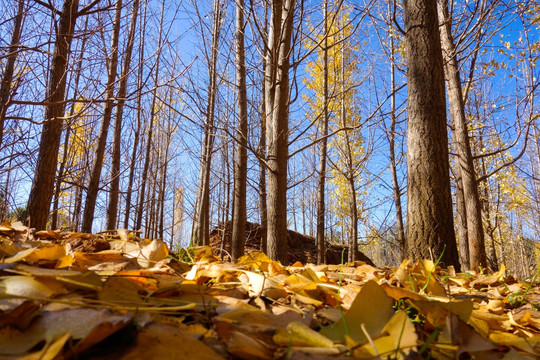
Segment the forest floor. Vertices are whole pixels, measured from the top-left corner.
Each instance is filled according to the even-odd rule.
[[[340,358],[467,359],[537,359],[540,355],[540,287],[535,278],[520,281],[507,274],[504,267],[492,274],[456,273],[451,267],[443,269],[428,259],[414,264],[405,260],[398,268],[377,268],[362,262],[320,266],[298,262],[285,267],[260,252],[253,251],[235,263],[220,260],[211,247],[190,248],[172,255],[163,242],[141,239],[124,230],[94,235],[59,231],[33,231],[17,223],[0,225],[0,359],[253,359],[333,359]]]

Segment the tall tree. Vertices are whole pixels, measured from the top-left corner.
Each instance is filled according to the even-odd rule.
[[[231,256],[234,261],[244,254],[245,230],[245,226],[247,218],[246,211],[247,160],[247,140],[248,132],[247,109],[246,73],[245,58],[245,46],[244,41],[246,25],[244,19],[244,0],[236,0],[236,70],[237,102],[238,120],[236,161],[234,175],[234,186],[232,236]]]
[[[7,59],[0,84],[0,147],[1,149],[4,129],[4,124],[11,94],[11,88],[13,80],[15,64],[17,58],[19,43],[21,38],[25,1],[23,0],[18,0],[18,6],[16,15],[14,19],[13,30],[10,45],[8,48],[8,52]]]
[[[78,10],[79,0],[65,0],[61,11],[53,10],[53,14],[60,14],[56,35],[54,51],[47,87],[46,94],[44,123],[40,141],[37,163],[27,206],[28,217],[30,225],[39,229],[45,229],[52,198],[62,131],[65,105],[64,101],[67,75],[66,74],[68,61],[77,17],[79,16]]]
[[[94,218],[94,213],[98,194],[102,168],[104,161],[104,157],[108,134],[110,124],[114,105],[116,78],[117,78],[117,69],[119,50],[118,52],[122,4],[122,0],[117,0],[116,2],[111,41],[111,45],[109,57],[107,63],[108,74],[106,88],[106,99],[98,142],[95,156],[88,185],[81,230],[84,232],[91,232]]]
[[[452,21],[448,7],[448,0],[438,0],[437,5],[439,18],[442,23],[441,30],[441,41],[444,58],[444,69],[448,86],[448,96],[450,111],[453,127],[454,146],[456,154],[456,165],[459,169],[459,176],[463,191],[467,228],[469,255],[469,265],[471,269],[486,268],[487,264],[484,240],[484,232],[482,222],[481,207],[475,170],[465,115],[465,100],[463,96],[459,66],[457,58],[457,52],[452,35],[451,28]]]
[[[327,173],[326,175],[328,133],[329,115],[329,99],[328,82],[329,72],[328,68],[329,28],[329,23],[328,0],[324,0],[323,10],[324,14],[323,67],[323,102],[322,100],[323,112],[321,122],[321,132],[322,140],[319,145],[319,167],[318,172],[317,195],[316,237],[317,253],[317,264],[325,263],[325,200],[326,194],[325,189]]]
[[[127,82],[129,74],[131,70],[131,60],[134,44],[139,5],[140,0],[134,0],[132,7],[132,12],[126,48],[124,52],[125,56],[119,81],[119,85],[117,97],[118,98],[116,107],[115,118],[111,172],[111,179],[109,203],[107,211],[107,216],[106,229],[115,229],[117,226],[118,207],[120,180],[121,146],[121,138],[125,99],[127,91]],[[126,208],[126,213],[130,210]]]
[[[213,16],[212,39],[210,47],[210,56],[207,60],[209,65],[208,70],[209,74],[208,93],[205,124],[200,165],[199,180],[193,224],[192,239],[192,243],[205,245],[209,244],[210,199],[210,181],[211,163],[214,140],[214,126],[215,108],[217,88],[217,63],[219,48],[219,40],[222,23],[223,12],[221,2],[221,0],[214,0],[213,11]]]
[[[436,2],[429,0],[404,0],[403,4],[405,25],[405,49],[407,64],[408,96],[407,167],[408,172],[407,235],[406,241],[407,255],[414,260],[425,258],[441,258],[444,265],[453,265],[459,269],[459,261],[453,224],[452,205],[449,174],[448,139],[446,129],[446,108],[443,65]]]
[[[289,117],[289,76],[292,35],[296,0],[273,0],[271,4],[271,12],[269,26],[268,42],[266,47],[265,96],[267,148],[268,182],[268,206],[267,253],[270,258],[281,261],[284,265],[288,263],[287,252],[287,176]]]

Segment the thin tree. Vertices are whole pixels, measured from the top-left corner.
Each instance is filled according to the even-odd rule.
[[[329,45],[328,41],[329,33],[328,0],[324,0],[323,8],[324,16],[323,67],[323,112],[321,122],[321,132],[322,140],[319,145],[319,163],[317,187],[317,205],[316,228],[317,264],[325,263],[325,214],[326,210],[325,203],[325,199],[326,195],[325,188],[327,174],[326,174],[328,134],[329,114],[329,101],[328,78],[329,74],[328,67],[328,49]]]
[[[476,179],[476,175],[467,127],[467,121],[465,117],[465,107],[461,83],[461,79],[456,49],[451,32],[451,19],[448,8],[448,0],[439,0],[437,4],[439,17],[442,24],[440,28],[441,34],[441,41],[444,59],[444,67],[448,89],[448,97],[453,128],[454,146],[456,153],[456,165],[459,169],[459,175],[463,192],[467,225],[469,256],[469,265],[471,269],[485,268],[487,264],[481,212],[481,206]]]
[[[18,3],[17,13],[14,19],[13,30],[10,44],[7,50],[8,51],[6,63],[0,84],[0,147],[1,149],[4,129],[4,124],[11,94],[11,90],[13,79],[15,65],[18,53],[19,42],[21,37],[25,2],[24,0],[19,0]]]
[[[244,19],[244,0],[236,0],[236,75],[238,123],[237,136],[237,146],[235,168],[234,172],[233,211],[231,255],[233,260],[237,260],[244,253],[245,229],[247,217],[246,212],[246,195],[247,173],[247,140],[248,132],[247,109],[246,73],[245,58],[245,46],[244,41],[246,25]]]
[[[117,226],[118,204],[120,181],[120,174],[121,152],[122,128],[125,100],[127,89],[127,82],[131,69],[131,60],[134,44],[136,27],[140,0],[134,0],[132,7],[132,11],[128,36],[127,45],[124,52],[125,56],[119,81],[119,85],[117,97],[118,97],[116,108],[113,141],[113,146],[111,170],[111,178],[109,204],[108,203],[106,229],[115,229]],[[130,211],[126,207],[126,212]]]
[[[115,95],[115,89],[117,74],[119,37],[122,7],[122,0],[117,0],[115,6],[115,12],[112,31],[110,55],[107,62],[108,74],[106,88],[106,98],[100,132],[93,165],[87,190],[86,202],[85,203],[81,230],[84,232],[91,232],[99,188],[102,166],[103,168],[105,150],[106,146],[109,127],[111,121]]]
[[[444,265],[453,265],[459,270],[459,261],[453,223],[449,173],[448,140],[446,129],[446,107],[444,83],[444,73],[440,40],[436,3],[430,0],[405,0],[403,4],[405,24],[405,50],[407,62],[408,96],[407,163],[408,176],[407,227],[406,245],[408,257],[414,260],[426,258],[435,260],[440,257]]]
[[[199,180],[192,234],[192,243],[204,245],[209,245],[210,194],[210,181],[211,163],[214,139],[214,127],[215,107],[217,88],[217,63],[219,48],[218,43],[221,29],[223,13],[220,0],[214,0],[213,16],[212,40],[210,45],[209,72],[208,97],[206,111],[206,118],[204,128],[204,133],[200,166]]]

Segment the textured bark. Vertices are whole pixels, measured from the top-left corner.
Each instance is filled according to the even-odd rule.
[[[272,4],[267,49],[265,80],[266,84],[267,140],[268,188],[268,218],[267,239],[268,243],[267,253],[270,258],[281,261],[284,265],[288,263],[287,254],[287,178],[289,94],[289,76],[291,41],[295,4],[295,0],[274,0]]]
[[[246,212],[247,159],[247,139],[248,133],[247,110],[246,74],[245,59],[244,34],[246,24],[244,20],[244,0],[236,0],[236,70],[238,101],[237,99],[238,116],[237,145],[234,179],[234,186],[232,240],[232,246],[231,251],[232,259],[236,260],[244,254],[245,230],[247,217]]]
[[[128,42],[124,52],[125,56],[119,83],[118,94],[117,96],[118,100],[116,107],[113,141],[113,148],[111,168],[111,179],[109,203],[108,205],[106,229],[117,229],[118,203],[119,197],[120,177],[121,149],[123,114],[124,107],[127,90],[127,83],[128,77],[131,67],[131,59],[133,50],[139,4],[140,0],[134,0],[132,7],[132,12],[128,37]],[[128,207],[124,211],[129,212]]]
[[[117,73],[119,36],[122,5],[122,0],[117,0],[115,7],[115,18],[113,24],[113,31],[111,39],[111,43],[110,58],[108,62],[108,75],[106,93],[106,100],[103,112],[103,116],[97,148],[88,186],[86,199],[82,223],[82,232],[92,232],[92,227],[96,203],[99,190],[99,186],[104,159],[104,155],[106,146],[109,127],[112,116],[112,111],[114,106],[115,88]]]
[[[453,265],[459,270],[459,262],[453,223],[449,173],[448,142],[446,127],[446,110],[443,65],[435,0],[404,0],[405,31],[405,50],[407,59],[408,103],[407,155],[408,163],[407,237],[406,242],[407,254],[413,261],[425,258],[436,260],[440,257],[444,265]]]
[[[210,178],[211,166],[214,138],[214,127],[215,107],[217,87],[217,60],[219,47],[218,43],[221,29],[222,17],[222,11],[219,0],[214,0],[214,13],[211,48],[211,55],[209,60],[209,75],[208,96],[206,118],[204,129],[204,136],[202,149],[198,188],[192,234],[192,242],[201,245],[209,245],[209,223],[210,201]]]
[[[63,124],[63,119],[65,106],[63,102],[65,95],[67,65],[76,21],[79,0],[65,0],[63,6],[58,24],[55,45],[47,89],[44,122],[40,143],[36,168],[27,206],[29,225],[41,230],[46,228],[54,186],[58,156]]]
[[[453,125],[454,146],[457,157],[457,164],[460,168],[461,178],[466,212],[470,267],[474,269],[487,267],[486,253],[484,239],[484,233],[481,215],[481,205],[479,197],[476,176],[465,115],[465,104],[462,92],[460,75],[455,46],[451,32],[451,20],[448,9],[448,0],[438,0],[438,14],[442,22],[441,31],[441,41],[445,64],[444,68],[448,87],[448,95],[451,117]]]
[[[323,139],[319,144],[319,164],[318,175],[317,198],[317,216],[316,231],[317,259],[317,264],[325,264],[325,196],[327,153],[327,141],[329,117],[328,106],[328,100],[329,96],[328,91],[328,30],[328,0],[324,0],[324,32],[323,67],[323,114],[321,126],[321,135]]]
[[[468,237],[467,222],[465,202],[462,182],[461,177],[461,167],[456,165],[456,215],[457,231],[460,261],[462,269],[470,269],[469,252],[469,242]]]
[[[14,20],[13,30],[10,45],[8,48],[8,53],[6,62],[0,85],[0,148],[1,148],[3,136],[5,119],[11,95],[11,88],[13,79],[15,63],[17,58],[18,50],[22,29],[25,1],[23,0],[18,0],[18,6],[17,13]]]

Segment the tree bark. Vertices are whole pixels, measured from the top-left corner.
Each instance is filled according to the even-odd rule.
[[[5,119],[11,95],[11,88],[13,79],[15,63],[17,58],[19,44],[22,31],[22,27],[25,2],[24,0],[18,0],[18,6],[17,13],[14,20],[13,30],[10,45],[8,48],[8,53],[6,62],[0,85],[0,148],[1,148],[3,137]]]
[[[283,265],[288,265],[287,252],[287,193],[288,130],[289,100],[289,75],[291,42],[294,16],[295,0],[273,0],[272,5],[268,41],[268,46],[265,75],[267,123],[267,153],[268,175],[268,223],[267,236],[268,246],[267,253],[271,259],[281,261]]]
[[[475,270],[480,267],[485,268],[487,264],[481,213],[481,207],[476,176],[465,115],[465,109],[455,45],[451,33],[451,20],[448,8],[448,0],[439,0],[437,4],[439,17],[442,21],[441,32],[441,41],[445,64],[444,68],[448,87],[448,96],[451,116],[454,127],[454,145],[457,157],[457,164],[460,168],[466,212],[470,267]]]
[[[52,62],[47,89],[44,122],[40,143],[36,168],[27,206],[29,225],[38,229],[45,229],[46,227],[53,193],[59,149],[62,131],[65,105],[63,101],[65,96],[67,66],[76,21],[79,0],[65,0],[60,15]]]
[[[222,11],[219,0],[214,0],[214,13],[212,37],[211,50],[211,55],[209,61],[209,75],[208,96],[206,118],[204,129],[204,135],[201,159],[201,164],[199,176],[199,181],[192,235],[192,243],[203,245],[209,245],[210,191],[210,177],[214,138],[214,127],[215,107],[217,87],[217,62],[219,47],[218,43],[221,29]]]
[[[113,31],[111,39],[111,54],[108,63],[108,74],[105,106],[103,112],[103,116],[96,152],[94,163],[92,169],[88,186],[82,224],[82,231],[92,233],[92,226],[94,218],[94,213],[98,195],[101,172],[103,165],[109,127],[112,116],[112,111],[114,106],[115,88],[117,73],[119,36],[122,6],[122,0],[117,0],[115,7],[115,17],[113,25]]]
[[[408,175],[407,228],[406,244],[408,257],[415,261],[425,258],[436,260],[440,257],[444,265],[454,265],[459,271],[459,261],[453,223],[449,173],[448,140],[446,129],[446,108],[443,65],[436,7],[436,2],[429,0],[404,0],[405,36],[405,49],[407,61],[408,95],[407,165]]]
[[[238,115],[237,146],[237,157],[235,165],[234,180],[234,187],[232,235],[232,242],[231,251],[232,259],[236,260],[244,254],[245,232],[245,226],[247,218],[246,211],[247,160],[247,139],[248,133],[246,75],[244,37],[245,26],[244,15],[244,0],[236,0],[236,73],[238,100],[237,99]]]
[[[127,90],[127,82],[130,70],[131,63],[131,59],[134,43],[139,4],[140,0],[134,0],[132,8],[132,12],[129,29],[127,46],[124,52],[125,56],[119,83],[118,96],[118,101],[116,107],[113,143],[113,148],[111,170],[111,178],[109,204],[108,204],[106,229],[117,229],[118,203],[119,198],[120,176],[121,149],[123,114],[124,107]],[[124,211],[129,212],[128,207]]]
[[[328,0],[324,0],[324,27],[323,72],[323,116],[321,126],[321,135],[323,138],[319,145],[319,165],[318,174],[317,197],[316,237],[317,253],[317,264],[325,264],[325,194],[326,175],[328,132],[329,115],[328,108],[328,102],[329,98],[328,89],[328,38],[329,34],[328,27]]]

